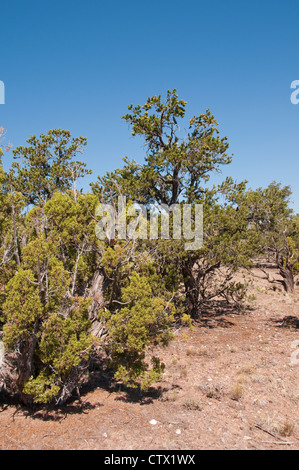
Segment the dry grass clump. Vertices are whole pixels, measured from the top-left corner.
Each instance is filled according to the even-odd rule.
[[[295,423],[287,417],[286,417],[282,419],[278,417],[272,417],[268,416],[265,425],[268,431],[276,435],[278,435],[282,437],[289,437],[293,435],[295,426]]]
[[[295,425],[292,421],[287,418],[280,424],[279,430],[279,434],[284,437],[288,437],[292,435],[294,431]]]
[[[188,398],[184,401],[183,406],[186,409],[190,411],[201,411],[202,407],[200,402],[198,399],[190,397],[191,398]]]
[[[248,364],[244,364],[239,368],[237,373],[240,375],[253,375],[255,371],[254,367],[252,365]]]
[[[223,390],[222,392],[223,387],[221,385],[205,384],[199,387],[201,391],[205,394],[207,398],[220,400],[221,399],[223,395]]]
[[[208,349],[209,348],[203,347],[201,347],[197,349],[192,348],[188,348],[186,351],[186,355],[189,356],[207,357],[210,357],[211,355],[211,354]]]
[[[235,401],[239,401],[243,396],[243,392],[244,392],[243,388],[240,383],[237,383],[232,386],[230,391],[229,394],[230,399]]]

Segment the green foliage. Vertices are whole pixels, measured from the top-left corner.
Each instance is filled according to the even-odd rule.
[[[88,360],[93,347],[94,341],[90,333],[91,324],[88,318],[88,309],[92,300],[74,297],[78,287],[77,281],[82,279],[89,268],[83,259],[83,252],[78,256],[77,247],[85,236],[85,226],[79,224],[74,214],[80,216],[80,212],[87,211],[85,205],[74,201],[69,195],[57,193],[49,202],[49,206],[35,207],[28,213],[24,221],[24,229],[28,241],[21,251],[21,264],[6,286],[2,307],[3,313],[3,339],[9,351],[18,351],[18,378],[17,385],[23,400],[32,400],[39,403],[45,403],[53,399],[57,399],[76,370],[80,370]],[[53,214],[53,202],[57,210]],[[55,219],[56,225],[51,222]]]
[[[88,319],[87,310],[89,302],[85,301],[76,306],[71,310],[70,315],[66,318],[56,313],[49,314],[39,333],[40,338],[38,348],[36,351],[39,361],[39,373],[31,376],[24,386],[23,393],[31,395],[36,403],[48,403],[54,398],[58,396],[63,384],[66,383],[72,371],[82,363],[88,361],[89,355],[93,346],[94,341],[92,337],[88,332],[90,327],[90,323]]]
[[[25,384],[23,390],[26,395],[33,397],[35,403],[40,404],[46,404],[50,402],[54,397],[58,395],[61,387],[59,385],[55,385],[55,376],[47,371],[41,371],[37,378],[30,377],[28,381]]]
[[[35,277],[31,270],[24,270],[22,269],[11,279],[7,285],[7,293],[5,302],[3,305],[3,311],[5,323],[4,328],[4,341],[7,348],[11,349],[16,345],[22,341],[26,341],[31,334],[34,334],[37,322],[41,320],[43,316],[43,306],[36,286],[29,281]]]
[[[107,311],[100,313],[105,319],[108,332],[108,341],[107,350],[111,361],[111,365],[116,371],[115,377],[127,385],[134,386],[139,383],[142,388],[146,388],[155,380],[159,378],[164,369],[164,365],[155,357],[151,357],[152,367],[149,371],[146,360],[146,350],[151,346],[160,344],[167,345],[172,336],[171,327],[174,317],[173,307],[164,299],[154,295],[150,284],[147,278],[133,271],[131,275],[129,285],[122,289],[121,302],[124,306],[113,312]]]
[[[94,341],[91,335],[88,333],[90,326],[87,313],[88,302],[84,302],[71,310],[70,315],[66,318],[61,315],[54,313],[50,314],[44,323],[40,335],[39,347],[36,352],[42,365],[39,366],[40,372],[35,376],[31,376],[24,386],[24,393],[31,395],[36,403],[46,403],[58,396],[63,384],[67,382],[68,378],[72,371],[82,363],[88,361],[89,355],[92,349]]]
[[[63,282],[64,270],[60,262],[54,258],[49,258],[47,273],[48,280],[47,284],[48,290],[46,295],[36,281],[37,277],[33,271],[20,269],[7,285],[7,294],[3,309],[5,324],[3,330],[3,340],[6,346],[10,350],[29,347],[32,338],[36,339],[32,356],[33,363],[29,369],[34,372],[21,386],[21,392],[32,396],[36,403],[45,403],[57,395],[73,370],[83,361],[87,361],[93,344],[93,337],[89,334],[90,324],[88,317],[89,300],[83,300],[76,302],[65,299],[67,284]],[[62,308],[67,306],[67,310]]]
[[[81,137],[77,138],[71,138],[70,131],[58,129],[49,130],[46,134],[41,134],[39,138],[32,136],[27,140],[28,146],[20,146],[13,151],[14,158],[19,161],[13,162],[11,170],[9,174],[9,180],[14,189],[22,193],[28,204],[35,204],[42,205],[53,196],[55,191],[65,192],[72,187],[76,194],[75,184],[77,179],[91,172],[86,167],[85,163],[73,160],[77,153],[83,153],[83,150],[87,143],[86,138]]]
[[[208,189],[205,185],[213,172],[218,172],[221,165],[228,165],[231,161],[231,157],[226,154],[228,147],[227,138],[219,138],[218,124],[214,117],[209,110],[202,114],[189,120],[189,131],[185,137],[180,137],[178,119],[184,119],[186,102],[178,99],[176,90],[168,91],[165,102],[162,102],[160,95],[149,98],[143,106],[129,106],[129,113],[122,117],[132,126],[132,136],[140,135],[144,136],[147,152],[144,165],[139,165],[126,159],[124,167],[108,174],[103,178],[99,178],[97,183],[92,185],[93,191],[98,194],[111,194],[111,190],[121,189],[123,193],[135,201],[147,203],[152,202],[170,205],[180,202],[190,203],[204,199],[204,195],[208,193]]]
[[[298,271],[299,255],[299,231],[298,216],[294,216],[290,207],[290,201],[291,191],[288,186],[282,187],[280,183],[273,182],[266,188],[259,188],[255,191],[251,190],[246,193],[241,203],[241,205],[247,209],[247,219],[250,226],[250,233],[254,235],[255,247],[256,255],[267,257],[271,262],[277,266],[282,277],[281,281],[286,291],[293,292],[295,287],[295,276]]]

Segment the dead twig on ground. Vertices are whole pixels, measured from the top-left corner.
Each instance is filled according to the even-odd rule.
[[[281,441],[285,443],[286,441],[282,438],[281,438],[278,436],[272,433],[265,429],[260,425],[259,424],[255,424],[254,427],[264,432],[265,433],[266,433],[272,437],[276,438],[274,439],[279,439],[279,441]]]

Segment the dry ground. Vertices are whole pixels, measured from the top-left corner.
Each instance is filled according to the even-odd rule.
[[[299,330],[292,321],[281,322],[287,316],[299,316],[299,288],[294,296],[285,295],[282,291],[273,291],[270,283],[255,278],[251,291],[256,297],[253,309],[241,314],[223,311],[196,325],[193,331],[181,329],[175,342],[160,352],[167,367],[162,381],[145,394],[129,393],[109,384],[105,378],[94,374],[94,387],[83,392],[81,405],[76,401],[56,411],[39,409],[29,412],[3,400],[0,406],[0,449],[46,449],[163,450],[237,449],[299,449],[299,416],[298,407],[299,389],[299,355],[295,349]]]

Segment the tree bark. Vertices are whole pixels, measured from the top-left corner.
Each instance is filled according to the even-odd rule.
[[[292,267],[288,265],[284,267],[280,266],[279,268],[280,274],[283,278],[282,283],[287,293],[294,293],[295,287],[295,280]]]
[[[16,261],[18,266],[20,266],[20,261],[18,245],[17,236],[17,229],[16,224],[15,209],[13,196],[13,192],[11,188],[11,207],[12,211],[13,227],[13,234],[14,246],[14,250]]]
[[[192,271],[193,265],[192,267],[189,263],[182,267],[182,272],[184,281],[186,301],[186,307],[187,311],[186,313],[190,315],[193,320],[198,316],[198,299],[199,295],[198,284],[196,280]]]
[[[18,362],[18,377],[16,383],[21,402],[26,405],[31,405],[33,401],[31,396],[23,392],[24,386],[25,384],[34,373],[34,354],[37,343],[37,339],[35,335],[31,335],[29,339],[22,344],[21,353]]]

